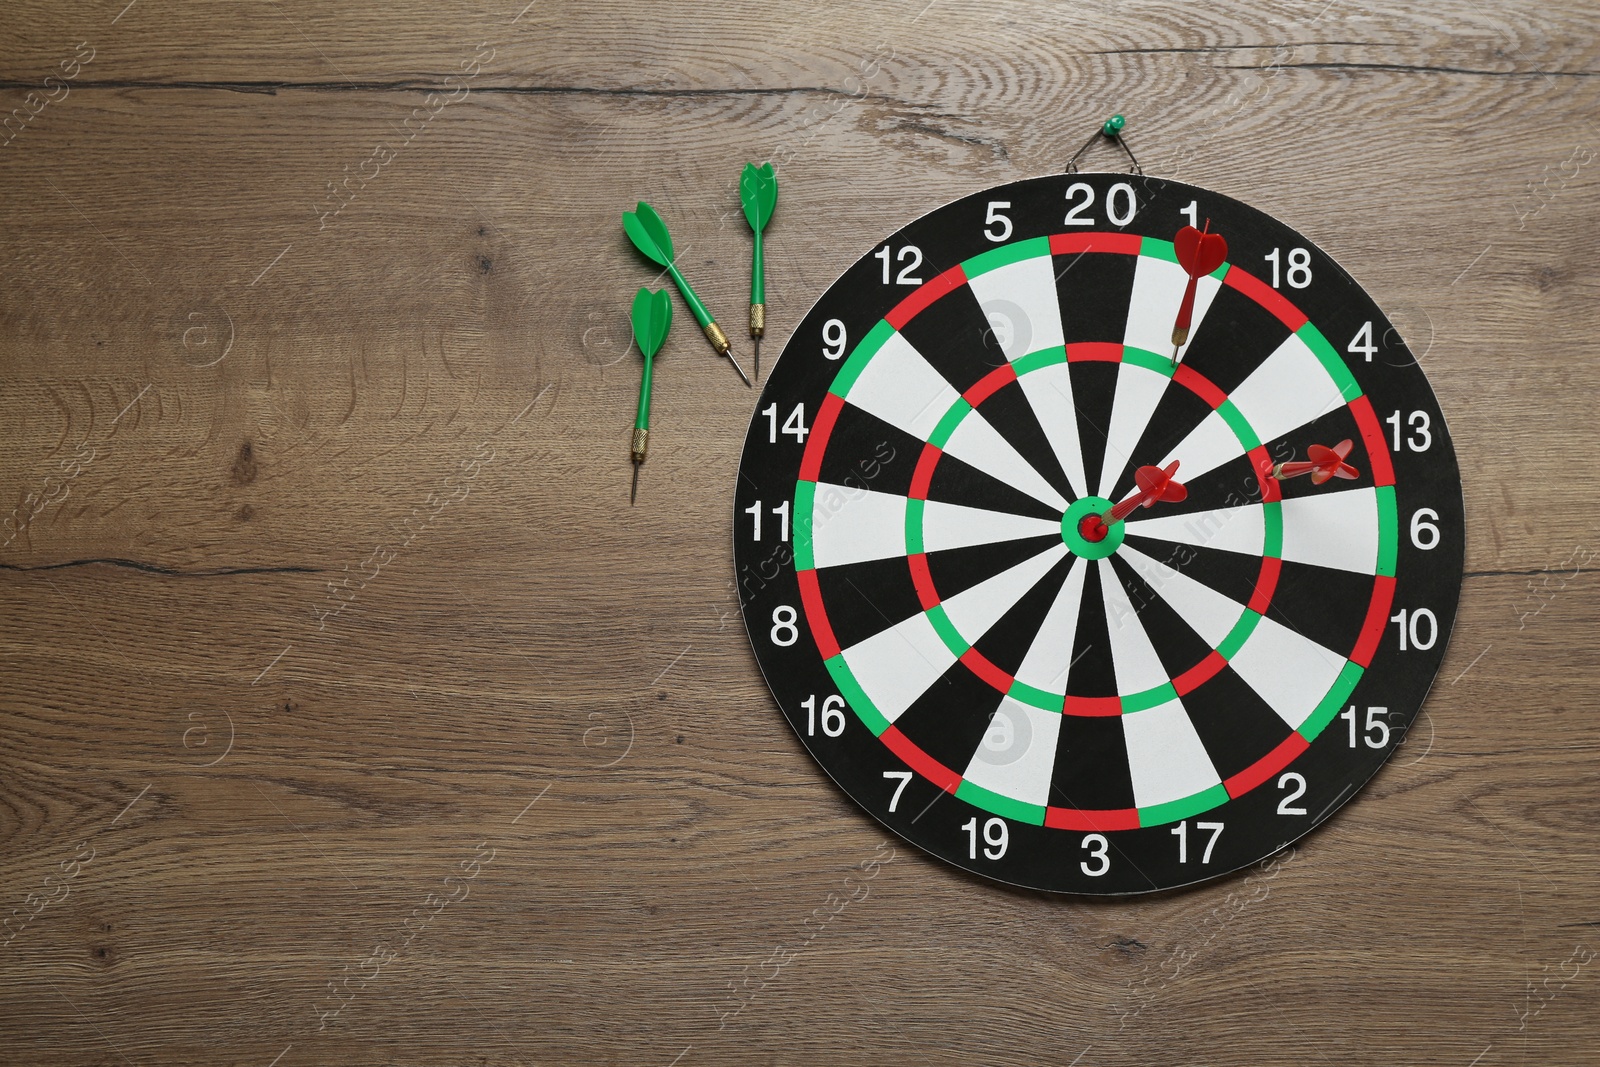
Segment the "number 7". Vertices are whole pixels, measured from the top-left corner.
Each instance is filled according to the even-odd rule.
[[[913,777],[913,773],[909,771],[885,771],[882,776],[886,779],[900,779],[899,783],[891,798],[888,809],[891,813],[896,812],[899,799]]]

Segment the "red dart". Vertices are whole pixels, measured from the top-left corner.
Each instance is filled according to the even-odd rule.
[[[1165,469],[1152,466],[1142,466],[1136,472],[1136,492],[1110,510],[1104,517],[1090,514],[1080,522],[1079,532],[1087,541],[1098,542],[1103,540],[1109,531],[1109,524],[1123,521],[1140,506],[1148,508],[1158,501],[1175,502],[1184,500],[1187,495],[1187,488],[1173,478],[1180,462],[1174,459]]]
[[[1320,485],[1335,477],[1347,480],[1357,479],[1360,471],[1344,461],[1353,448],[1353,442],[1347,439],[1330,448],[1314,444],[1308,448],[1309,461],[1290,461],[1276,464],[1272,470],[1273,477],[1283,480],[1310,473],[1312,483]]]
[[[1226,240],[1219,234],[1209,233],[1209,218],[1204,231],[1186,225],[1176,234],[1173,244],[1178,263],[1189,275],[1172,334],[1172,341],[1175,347],[1173,362],[1177,362],[1177,351],[1187,340],[1191,322],[1198,279],[1217,269],[1226,259],[1228,250]]]

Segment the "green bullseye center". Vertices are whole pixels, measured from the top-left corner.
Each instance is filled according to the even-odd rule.
[[[1102,516],[1113,508],[1113,502],[1101,497],[1090,496],[1082,498],[1072,503],[1064,514],[1061,523],[1061,537],[1071,552],[1085,559],[1098,560],[1113,554],[1121,545],[1125,536],[1125,524],[1121,522],[1109,524],[1108,532],[1102,540],[1094,541],[1084,536],[1080,529],[1084,519],[1092,515]]]

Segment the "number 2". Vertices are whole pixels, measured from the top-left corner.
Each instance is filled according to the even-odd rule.
[[[1280,799],[1277,809],[1277,815],[1303,816],[1308,814],[1306,808],[1293,804],[1304,796],[1307,790],[1307,781],[1304,776],[1297,772],[1286,772],[1277,779],[1277,787],[1283,790],[1294,789]]]

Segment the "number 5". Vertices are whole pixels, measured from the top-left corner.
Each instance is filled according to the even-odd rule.
[[[984,236],[992,242],[1001,242],[1010,237],[1013,231],[1011,219],[999,213],[999,209],[1008,209],[1012,206],[1010,201],[995,201],[988,203],[985,224]],[[999,232],[995,232],[986,227],[997,224],[1000,228]]]

